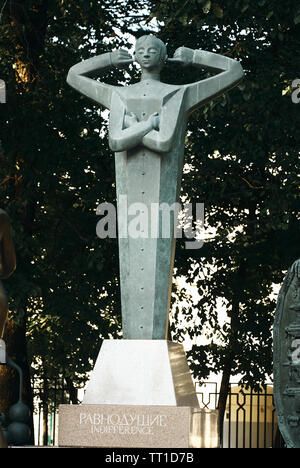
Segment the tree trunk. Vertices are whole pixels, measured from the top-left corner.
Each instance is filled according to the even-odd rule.
[[[48,384],[48,380],[46,375],[44,373],[43,380],[43,399],[42,403],[43,413],[43,445],[46,446],[48,445],[48,418],[49,412],[48,405],[49,399]]]
[[[217,408],[218,408],[218,431],[220,439],[220,446],[223,447],[223,431],[224,423],[226,408],[227,400],[230,389],[231,365],[231,359],[229,358],[223,370],[219,396]]]
[[[236,347],[238,343],[238,326],[239,306],[239,302],[236,298],[232,301],[231,320],[231,333],[228,346],[228,351],[226,361],[223,370],[219,396],[217,408],[218,410],[218,429],[220,440],[220,446],[223,447],[223,430],[226,407],[228,395],[230,391],[230,379],[232,371],[234,360],[236,356]],[[241,271],[241,267],[239,270]]]
[[[78,394],[77,390],[74,386],[72,380],[68,377],[65,378],[67,384],[68,392],[69,392],[70,402],[73,404],[78,404]]]

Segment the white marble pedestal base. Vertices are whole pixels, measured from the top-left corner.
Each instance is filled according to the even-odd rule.
[[[198,401],[183,347],[179,344],[164,340],[104,340],[84,396],[83,404],[135,405],[149,405],[182,406],[199,407]]]

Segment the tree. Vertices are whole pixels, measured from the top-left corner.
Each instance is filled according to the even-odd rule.
[[[126,43],[116,33],[116,27],[123,31],[120,21],[130,14],[134,14],[143,2],[122,2],[101,0],[96,2],[48,0],[15,1],[4,4],[1,10],[0,75],[7,87],[7,103],[1,106],[0,124],[3,152],[1,156],[0,185],[2,204],[12,218],[17,254],[17,272],[6,282],[11,312],[5,337],[11,357],[22,367],[25,378],[24,400],[32,406],[32,394],[30,384],[30,364],[44,381],[54,375],[62,374],[69,380],[83,381],[97,354],[102,338],[120,333],[120,311],[118,283],[118,259],[117,242],[114,238],[101,240],[96,237],[96,209],[98,202],[115,200],[114,161],[106,140],[106,120],[98,108],[80,96],[66,84],[67,71],[72,65],[92,54],[99,54]],[[8,369],[0,370],[1,399],[1,411],[7,411],[16,398],[10,391],[15,387],[14,376],[8,377]],[[116,81],[124,78],[121,73],[113,76]],[[113,79],[109,73],[107,80]]]
[[[191,339],[207,333],[207,344],[194,345],[189,354],[192,371],[197,379],[206,378],[211,371],[223,373],[219,401],[221,435],[230,376],[243,374],[241,383],[254,387],[265,382],[266,376],[272,375],[272,328],[275,303],[270,296],[273,284],[282,282],[286,270],[299,255],[299,204],[297,195],[299,154],[298,109],[291,99],[291,85],[298,73],[295,56],[299,47],[299,5],[292,0],[283,4],[273,1],[250,2],[243,0],[218,3],[204,0],[197,0],[181,3],[169,0],[162,2],[152,1],[152,16],[157,18],[161,25],[160,37],[169,43],[170,55],[180,46],[216,51],[241,61],[246,77],[241,86],[193,114],[189,123],[189,134],[186,161],[190,166],[183,179],[183,193],[192,203],[205,202],[205,227],[213,230],[213,234],[198,251],[185,251],[182,243],[177,243],[176,264],[179,274],[187,275],[188,264],[190,282],[197,285],[200,297],[197,307],[185,310],[185,324],[178,327],[179,308],[175,310],[173,333],[174,338],[181,340],[188,334]],[[166,77],[167,81],[184,82],[195,80],[195,70],[177,70],[173,68]],[[218,300],[222,301],[228,317],[225,322],[220,323],[217,305]]]
[[[5,4],[1,13],[0,76],[7,84],[7,104],[1,106],[0,124],[3,149],[0,171],[0,188],[3,205],[13,220],[18,262],[17,272],[6,282],[11,305],[11,315],[6,337],[11,355],[23,368],[26,379],[27,402],[31,400],[29,363],[33,362],[36,373],[46,382],[52,375],[63,374],[71,381],[83,381],[95,358],[102,338],[120,333],[117,240],[98,240],[95,235],[95,208],[100,201],[113,201],[115,197],[113,160],[106,140],[106,121],[100,111],[65,84],[68,68],[79,60],[127,44],[116,33],[116,26],[123,32],[139,18],[138,10],[143,2],[31,0],[25,3],[18,0]],[[190,282],[197,284],[200,298],[197,308],[185,310],[185,324],[176,323],[173,327],[173,339],[182,340],[187,332],[191,338],[208,330],[208,344],[194,346],[189,355],[195,377],[205,378],[211,370],[224,373],[219,404],[221,428],[230,376],[242,373],[244,384],[259,384],[272,372],[271,337],[274,303],[269,297],[273,283],[280,283],[288,266],[299,256],[298,237],[297,165],[299,157],[298,108],[291,100],[291,84],[298,74],[295,54],[299,47],[299,11],[295,0],[279,4],[274,1],[233,0],[223,3],[195,0],[178,4],[176,0],[149,1],[153,14],[161,23],[160,37],[168,43],[170,55],[180,45],[216,51],[240,60],[247,74],[243,85],[194,114],[190,120],[186,160],[192,169],[184,174],[182,194],[188,194],[190,202],[205,202],[206,226],[214,227],[214,235],[198,252],[185,250],[183,241],[177,243],[176,264],[178,274],[190,275]],[[178,70],[171,66],[165,69],[165,79],[170,82],[193,81],[196,72],[190,69]],[[216,304],[221,297],[229,319],[220,325]],[[15,401],[11,394],[1,401],[1,410]],[[13,387],[2,374],[1,389]],[[106,77],[108,81],[124,77],[115,73]],[[27,359],[26,336],[29,343]]]

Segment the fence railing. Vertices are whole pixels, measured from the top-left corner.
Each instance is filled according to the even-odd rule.
[[[223,448],[284,448],[284,442],[278,429],[276,414],[274,403],[272,385],[265,386],[258,392],[240,389],[237,385],[232,384],[228,395],[223,430]],[[83,389],[78,389],[74,398],[74,387],[70,396],[70,386],[62,379],[47,383],[47,394],[52,397],[50,406],[43,403],[43,389],[36,384],[34,388],[35,400],[34,427],[35,431],[35,445],[57,445],[58,423],[58,408],[59,404],[74,402],[81,402],[83,394]],[[200,408],[217,409],[218,399],[218,384],[214,382],[209,382],[201,386],[196,386]]]
[[[246,390],[241,388],[235,384],[231,384],[227,400],[226,410],[224,419],[222,448],[284,448],[285,444],[279,431],[277,421],[273,395],[273,386],[270,384],[263,387],[257,392],[251,389]],[[197,391],[200,408],[217,409],[219,395],[218,390],[218,384],[215,382],[210,382],[203,385]]]

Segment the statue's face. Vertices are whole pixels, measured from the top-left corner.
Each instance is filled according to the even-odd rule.
[[[159,45],[154,39],[150,38],[137,45],[135,52],[135,57],[137,61],[140,65],[142,69],[152,70],[156,68],[160,69],[162,64],[161,53],[161,49]]]

